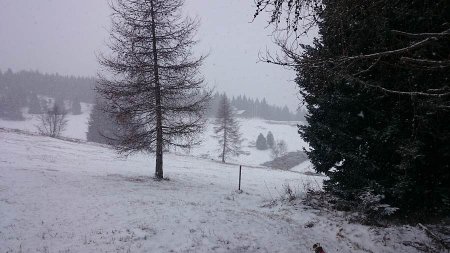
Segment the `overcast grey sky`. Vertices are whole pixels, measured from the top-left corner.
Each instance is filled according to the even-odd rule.
[[[96,74],[98,67],[95,54],[104,49],[110,21],[109,16],[110,11],[106,0],[0,0],[0,68],[3,72],[10,67],[13,71],[26,70],[37,70],[47,73],[59,73],[63,75],[73,75],[92,76]],[[209,86],[214,87],[219,92],[224,91],[231,95],[245,94],[251,97],[259,98],[266,97],[271,104],[286,105],[295,110],[299,103],[296,85],[293,81],[295,74],[291,71],[272,65],[258,62],[258,52],[263,52],[267,49],[276,50],[271,37],[271,29],[266,28],[266,21],[263,17],[250,24],[254,11],[254,0],[186,0],[186,12],[200,17],[201,23],[198,35],[200,40],[199,51],[210,54],[203,67],[203,74]]]

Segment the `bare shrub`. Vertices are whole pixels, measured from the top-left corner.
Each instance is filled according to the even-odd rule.
[[[47,110],[45,113],[38,116],[39,120],[39,125],[38,123],[37,128],[40,134],[52,137],[59,137],[65,129],[67,125],[67,121],[66,117],[67,113],[64,108],[55,104],[52,108]]]
[[[289,184],[284,184],[283,187],[286,200],[288,200],[290,202],[296,199],[297,197],[295,193],[292,189]]]
[[[275,144],[271,149],[271,154],[273,159],[277,158],[286,154],[287,152],[287,145],[285,141],[283,140],[277,140]]]

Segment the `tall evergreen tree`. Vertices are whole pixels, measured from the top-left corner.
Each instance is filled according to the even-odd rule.
[[[267,148],[268,148],[266,139],[262,133],[260,133],[257,138],[256,143],[256,148],[259,150],[267,150]]]
[[[128,153],[144,151],[155,153],[155,178],[163,179],[163,152],[172,146],[186,148],[196,143],[196,135],[202,131],[205,125],[203,114],[206,109],[209,93],[203,94],[203,79],[198,77],[199,69],[204,57],[195,58],[192,53],[192,49],[196,42],[193,38],[198,25],[198,21],[187,18],[183,18],[182,11],[183,0],[150,0],[146,1],[124,0],[114,0],[111,5],[113,11],[110,49],[113,54],[100,57],[100,62],[106,73],[101,74],[97,89],[107,102],[108,111],[118,119],[120,124],[125,126],[128,131],[121,132],[120,143],[116,146],[120,153]]]
[[[9,69],[2,75],[2,79],[0,83],[0,118],[11,120],[24,120],[21,109],[27,105],[26,97],[26,90],[22,87],[17,85],[17,80],[14,80],[14,73]]]
[[[214,130],[215,136],[218,140],[221,154],[219,156],[225,164],[227,158],[231,155],[238,156],[241,152],[241,135],[239,129],[239,125],[235,118],[234,118],[232,109],[230,104],[226,96],[224,96],[221,101],[217,113],[217,117],[216,117]]]
[[[89,120],[88,125],[88,131],[86,135],[88,141],[106,144],[112,145],[118,143],[117,139],[119,135],[120,130],[119,126],[115,120],[114,115],[109,114],[102,108],[102,104],[101,100],[97,100],[97,102],[92,109]]]
[[[281,115],[283,115],[283,118],[288,121],[289,121],[293,118],[291,118],[291,114],[287,106],[284,106],[282,110]]]
[[[299,53],[282,42],[278,43],[291,61],[281,62],[273,58],[268,61],[293,66],[298,74],[297,81],[308,107],[307,126],[300,127],[300,133],[312,148],[308,155],[317,170],[328,175],[329,179],[325,184],[326,189],[343,197],[353,199],[366,190],[385,197],[384,202],[399,207],[402,213],[431,212],[435,214],[449,212],[450,208],[450,118],[450,91],[447,84],[450,79],[450,48],[449,23],[450,3],[444,0],[432,1],[369,1],[347,0],[307,1],[295,0],[291,10],[308,7],[314,12],[321,37],[311,46],[304,46],[304,51]],[[287,23],[292,27],[301,28],[298,23],[303,12]],[[289,5],[288,1],[270,1],[275,6],[281,4]],[[275,23],[282,17],[275,13],[271,22]]]
[[[15,100],[11,97],[7,97],[9,96],[5,93],[4,95],[0,95],[0,118],[2,118],[8,120],[24,120],[21,109],[21,106],[17,104]]]

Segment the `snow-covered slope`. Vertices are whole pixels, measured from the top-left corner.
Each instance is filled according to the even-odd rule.
[[[82,114],[78,115],[73,115],[70,113],[67,114],[67,118],[68,122],[66,130],[61,134],[65,137],[73,138],[82,140],[86,140],[86,134],[88,127],[89,116],[93,105],[85,103],[81,103]],[[37,125],[39,125],[39,120],[37,115],[28,114],[26,108],[24,108],[23,113],[25,120],[21,121],[12,121],[8,120],[0,119],[0,127],[6,128],[23,130],[33,132],[37,132]]]
[[[296,122],[284,122],[270,121],[259,119],[239,119],[243,141],[242,146],[245,153],[241,156],[230,159],[230,162],[239,163],[247,165],[259,165],[265,162],[272,160],[269,150],[262,151],[255,148],[254,143],[259,133],[265,135],[271,130],[275,139],[284,140],[287,144],[288,151],[302,150],[303,147],[307,147],[307,145],[300,137],[297,132]],[[201,145],[194,148],[188,152],[184,151],[177,151],[184,154],[188,154],[216,160],[219,160],[218,156],[220,152],[217,139],[214,138],[213,124],[211,123],[215,120],[209,120],[206,130],[200,137],[203,141]],[[84,140],[86,139],[87,126],[92,105],[90,104],[81,103],[82,111],[82,115],[67,115],[68,123],[67,128],[62,134],[62,136]],[[36,126],[38,122],[36,115],[27,114],[24,109],[24,116],[26,120],[22,121],[9,121],[0,119],[0,127],[36,132]]]
[[[255,143],[258,135],[261,133],[266,136],[269,131],[272,132],[276,140],[284,140],[287,144],[288,151],[301,150],[308,145],[300,138],[297,132],[296,122],[285,122],[269,121],[261,119],[238,119],[240,126],[240,130],[243,139],[242,146],[244,153],[238,157],[234,157],[230,159],[230,162],[254,165],[259,165],[265,162],[272,160],[270,150],[256,150]],[[216,138],[214,138],[214,120],[211,119],[205,132],[203,135],[203,142],[199,147],[195,147],[189,154],[215,159],[218,159],[218,155],[220,154],[220,147]]]
[[[311,163],[309,160],[307,160],[294,167],[290,169],[290,171],[302,173],[315,173],[315,172]]]
[[[137,155],[127,158],[119,157],[111,150],[100,145],[70,142],[44,137],[15,133],[0,129],[0,252],[311,252],[312,244],[320,242],[328,252],[417,252],[415,248],[401,244],[405,240],[429,243],[424,233],[415,228],[405,227],[381,229],[349,224],[343,218],[322,216],[319,212],[298,204],[294,205],[283,202],[273,205],[267,204],[283,195],[283,185],[289,185],[301,197],[305,184],[320,187],[322,178],[308,176],[298,173],[257,168],[244,168],[242,175],[243,194],[236,193],[238,174],[237,166],[227,165],[194,157],[166,154],[164,162],[166,176],[171,180],[159,182],[151,180],[154,162],[151,156]]]

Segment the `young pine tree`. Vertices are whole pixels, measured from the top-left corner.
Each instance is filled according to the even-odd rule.
[[[257,138],[256,143],[256,148],[259,150],[266,150],[268,148],[266,139],[262,133],[260,133]]]
[[[119,152],[127,154],[135,152],[148,152],[155,153],[155,179],[163,179],[163,150],[167,150],[171,147],[189,148],[198,142],[195,137],[202,131],[205,125],[204,114],[210,96],[210,92],[203,93],[203,79],[198,76],[200,67],[204,57],[193,57],[192,48],[196,43],[194,36],[198,26],[198,22],[189,18],[184,18],[182,14],[183,0],[148,0],[144,1],[128,0],[113,0],[111,4],[112,12],[111,41],[109,45],[112,54],[100,56],[100,63],[103,67],[97,87],[102,98],[107,101],[107,109],[109,113],[118,119],[119,125],[128,130],[120,132],[119,142],[116,146]]]
[[[232,109],[228,100],[226,96],[223,96],[219,105],[217,116],[215,123],[214,131],[219,142],[221,153],[220,157],[225,164],[227,156],[234,155],[238,156],[241,151],[241,135],[239,131],[239,124],[235,119],[233,115]]]
[[[274,136],[273,135],[271,131],[269,131],[266,138],[266,141],[268,148],[273,148],[275,144]]]

